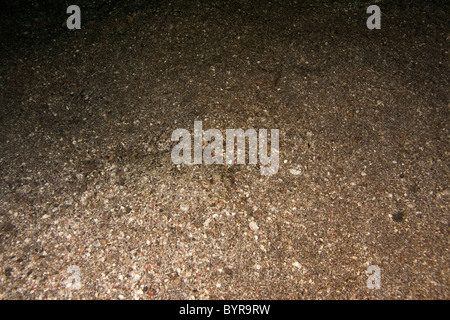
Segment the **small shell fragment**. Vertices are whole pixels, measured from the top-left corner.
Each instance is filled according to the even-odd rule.
[[[249,226],[252,231],[257,231],[259,228],[257,224],[255,224],[257,223],[253,221],[249,223]]]

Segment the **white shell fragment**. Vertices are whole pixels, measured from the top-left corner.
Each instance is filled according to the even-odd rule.
[[[255,223],[257,222],[251,221],[249,224],[250,229],[253,231],[257,231],[259,228],[257,224]]]

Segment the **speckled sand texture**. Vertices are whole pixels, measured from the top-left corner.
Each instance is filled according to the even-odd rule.
[[[48,1],[32,7],[15,1],[0,10],[0,152],[0,299],[449,299],[449,56],[449,1],[236,1],[164,1],[151,5],[144,1],[77,1],[83,17],[81,30],[68,30],[63,23],[68,16],[62,1]],[[175,165],[171,160],[171,132],[180,127],[192,132],[195,120],[202,121],[203,129],[280,129],[279,171],[273,176],[262,176],[257,165]],[[375,3],[382,8],[381,30],[366,29],[367,7]],[[368,289],[366,269],[371,265],[379,266],[381,278],[380,289]]]

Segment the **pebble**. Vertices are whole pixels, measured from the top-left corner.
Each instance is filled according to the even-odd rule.
[[[88,204],[89,200],[89,199],[91,195],[89,191],[85,191],[82,195],[80,199],[80,201],[81,205],[86,206]]]
[[[208,219],[207,218],[203,224],[204,227],[208,227],[212,220],[209,218]]]
[[[294,261],[292,264],[292,265],[300,270],[303,274],[307,273],[307,271],[298,261]]]
[[[181,204],[180,207],[181,210],[184,211],[188,211],[189,209],[189,205],[183,204]]]
[[[293,175],[299,175],[303,172],[301,170],[293,169],[289,169],[289,172]]]
[[[249,223],[249,226],[252,231],[257,231],[259,228],[257,224],[255,224],[257,223],[253,221]]]
[[[21,189],[22,193],[26,194],[30,193],[32,189],[30,185],[23,185]]]

